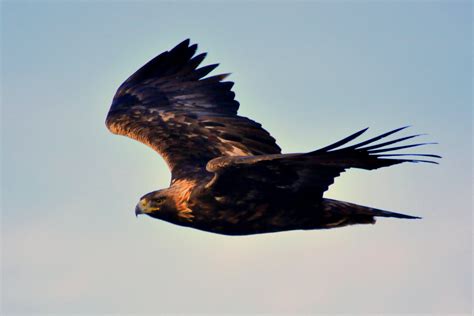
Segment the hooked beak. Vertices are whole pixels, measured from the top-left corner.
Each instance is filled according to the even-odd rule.
[[[139,214],[143,214],[143,213],[139,205],[137,205],[135,209],[135,214],[137,218]]]

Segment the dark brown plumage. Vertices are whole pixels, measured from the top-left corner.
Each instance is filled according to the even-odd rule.
[[[412,216],[390,212],[324,198],[323,194],[339,174],[350,168],[358,168],[370,170],[405,162],[434,162],[415,157],[440,158],[436,155],[420,154],[409,155],[389,153],[393,151],[427,144],[414,144],[391,147],[389,146],[418,136],[414,135],[380,143],[376,142],[403,129],[397,129],[352,146],[344,146],[364,133],[365,129],[331,145],[309,153],[283,154],[272,136],[253,120],[236,115],[239,105],[231,89],[234,83],[225,81],[226,75],[206,76],[218,65],[211,65],[198,68],[206,54],[195,55],[197,44],[190,45],[188,39],[171,50],[163,53],[151,60],[125,81],[118,89],[106,120],[106,125],[113,133],[127,136],[146,144],[158,152],[165,160],[172,172],[171,187],[149,193],[142,197],[136,208],[136,214],[144,214],[180,225],[226,235],[244,235],[300,229],[318,229],[338,227],[354,224],[375,223],[374,217],[418,218]]]

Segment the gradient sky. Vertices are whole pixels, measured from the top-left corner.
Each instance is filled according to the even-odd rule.
[[[112,1],[50,2],[2,1],[2,304],[2,314],[88,314],[225,313],[393,313],[469,314],[472,308],[472,233],[472,196],[471,1],[309,2],[235,2],[224,5],[216,2],[116,2]],[[424,217],[417,221],[380,219],[376,225],[356,226],[326,231],[300,231],[244,237],[226,237],[180,227],[146,217],[135,218],[133,211],[140,195],[168,185],[170,176],[163,160],[150,149],[137,142],[110,134],[103,123],[116,88],[135,70],[157,54],[188,38],[199,44],[199,51],[209,51],[207,63],[221,62],[217,72],[231,72],[241,113],[263,123],[286,152],[310,151],[370,125],[368,137],[408,124],[414,126],[404,133],[429,133],[420,139],[440,144],[419,150],[443,155],[441,165],[420,164],[402,165],[371,172],[355,170],[341,175],[326,196]]]

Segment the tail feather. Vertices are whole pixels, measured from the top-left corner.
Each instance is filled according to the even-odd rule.
[[[340,227],[355,224],[375,224],[375,217],[389,217],[405,219],[420,219],[420,217],[399,213],[387,211],[355,204],[347,202],[329,199],[323,199],[322,205],[323,207],[323,221],[326,228]]]
[[[421,217],[415,216],[399,213],[389,211],[379,210],[381,209],[368,208],[372,211],[373,215],[373,216],[380,217],[389,217],[407,219],[421,219]]]

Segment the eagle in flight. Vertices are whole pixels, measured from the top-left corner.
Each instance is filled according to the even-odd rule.
[[[228,74],[207,76],[218,64],[199,67],[207,53],[196,54],[197,44],[190,45],[189,39],[151,60],[132,75],[118,88],[106,119],[106,125],[112,133],[127,136],[148,145],[163,157],[172,173],[170,187],[145,194],[139,201],[134,212],[180,225],[226,235],[246,235],[293,230],[326,229],[355,224],[375,224],[375,217],[391,217],[409,219],[420,218],[326,198],[322,195],[340,174],[351,167],[370,170],[406,162],[434,162],[429,158],[441,158],[434,154],[392,154],[397,150],[423,145],[428,143],[389,146],[419,136],[413,135],[390,140],[378,141],[405,128],[399,128],[353,145],[346,145],[368,130],[364,129],[333,144],[311,152],[283,154],[272,136],[257,122],[237,114],[239,105],[232,90],[233,82],[225,81]]]

